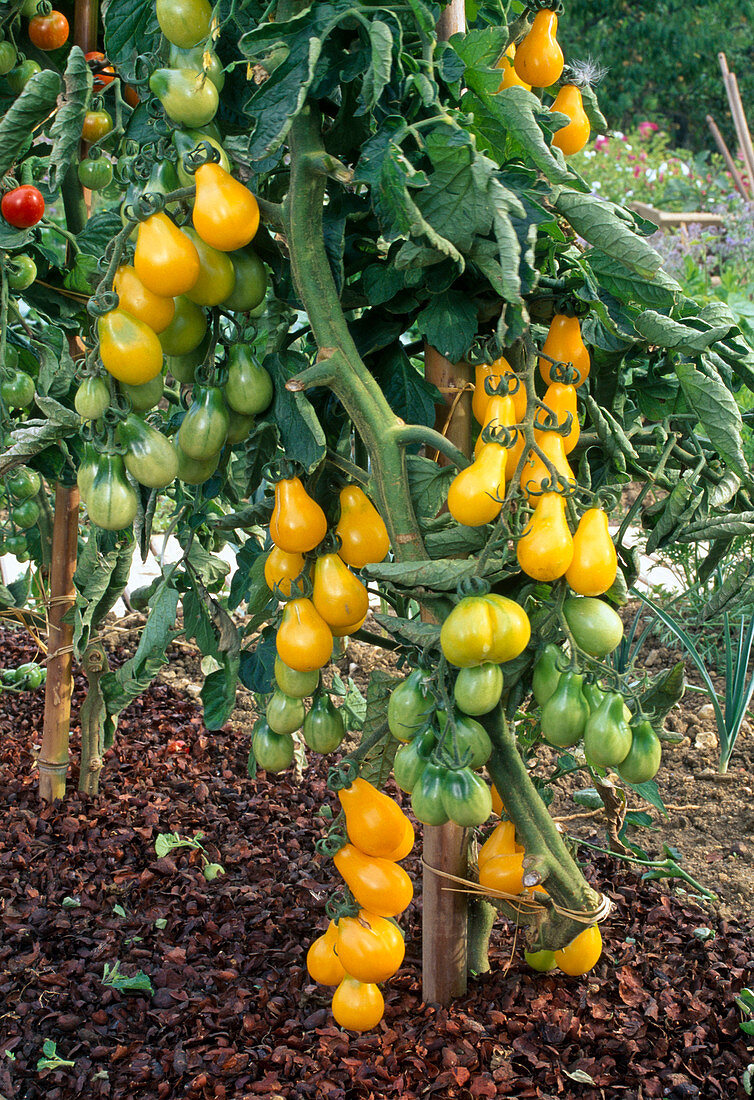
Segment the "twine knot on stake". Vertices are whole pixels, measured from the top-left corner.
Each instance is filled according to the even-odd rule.
[[[613,908],[613,901],[606,895],[600,893],[598,905],[593,910],[573,910],[559,905],[549,896],[546,904],[539,900],[535,894],[526,897],[520,894],[512,894],[490,887],[484,887],[478,882],[454,875],[434,867],[422,860],[423,867],[438,876],[459,885],[442,887],[445,891],[464,893],[478,897],[498,899],[504,901],[519,915],[528,919],[552,909],[562,916],[588,926],[603,922],[609,915]]]

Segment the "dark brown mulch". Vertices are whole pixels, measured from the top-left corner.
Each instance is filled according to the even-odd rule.
[[[690,900],[676,897],[601,857],[586,864],[588,875],[616,901],[616,911],[604,929],[606,949],[594,973],[583,980],[528,972],[510,926],[497,926],[491,952],[493,969],[447,1010],[421,1002],[418,898],[401,920],[408,933],[407,963],[385,988],[387,1011],[381,1027],[358,1038],[332,1024],[328,991],[312,986],[303,965],[309,941],[323,926],[323,902],[335,879],[331,864],[313,853],[320,830],[316,811],[326,797],[323,763],[312,764],[299,786],[292,776],[246,778],[247,740],[230,730],[207,734],[195,704],[159,684],[123,715],[116,749],[108,756],[102,796],[93,802],[73,794],[63,807],[39,809],[31,748],[41,728],[42,694],[0,697],[0,772],[5,809],[0,822],[0,1093],[7,1100],[215,1098],[460,1098],[506,1096],[521,1098],[731,1098],[744,1095],[740,1076],[753,1055],[739,1029],[733,996],[751,977],[753,930],[716,920]],[[184,849],[157,860],[153,843],[161,831],[192,835],[201,830],[210,856],[225,866],[226,876],[206,883],[197,856]],[[121,994],[102,985],[103,965],[118,960],[127,976],[143,971],[154,985],[155,997]],[[37,1072],[44,1039],[55,1040],[59,1055],[76,1063],[68,1070]],[[14,635],[0,650],[0,665],[30,657],[24,636]],[[405,864],[418,882],[419,847]],[[168,751],[171,738],[186,742],[188,754]],[[62,906],[65,897],[81,902],[75,909]],[[694,933],[711,927],[712,939]]]

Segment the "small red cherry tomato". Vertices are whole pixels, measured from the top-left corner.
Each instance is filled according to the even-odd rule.
[[[46,14],[35,15],[30,21],[28,27],[28,34],[31,41],[37,48],[43,51],[51,51],[62,47],[69,38],[69,24],[64,14],[58,11],[53,10]]]
[[[28,228],[38,223],[44,214],[45,206],[44,199],[40,191],[32,185],[22,185],[10,191],[3,195],[0,207],[3,216],[8,223],[16,228]]]

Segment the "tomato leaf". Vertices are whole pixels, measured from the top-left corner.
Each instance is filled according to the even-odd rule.
[[[202,686],[201,695],[204,711],[204,722],[207,730],[219,730],[226,723],[235,706],[239,667],[239,656],[225,653],[221,655],[221,667],[207,675]]]
[[[266,356],[263,365],[273,378],[275,398],[273,408],[273,416],[280,430],[281,442],[286,452],[293,454],[309,473],[320,464],[326,453],[325,435],[310,401],[304,393],[287,391],[285,383],[308,366],[305,356],[295,352],[283,352]]]
[[[618,258],[609,256],[599,250],[591,250],[582,257],[589,267],[600,288],[624,302],[635,302],[654,309],[671,308],[675,305],[682,293],[682,287],[661,269],[651,277],[643,277],[626,265]]]
[[[61,86],[60,76],[51,69],[45,69],[31,77],[20,94],[0,118],[0,175],[5,174],[14,164],[22,152],[29,146],[32,133],[50,114],[54,109]]]
[[[553,203],[558,212],[568,220],[576,233],[595,248],[619,261],[645,279],[650,279],[662,264],[662,257],[644,240],[638,236],[630,224],[630,214],[611,203],[592,195],[561,188],[553,196]]]
[[[379,19],[373,19],[369,24],[369,39],[371,50],[371,59],[364,76],[360,98],[362,106],[357,113],[361,113],[375,106],[390,80],[392,69],[393,35],[389,26]]]
[[[129,577],[135,546],[134,539],[126,533],[116,535],[93,526],[79,555],[74,578],[76,597],[74,608],[74,636],[73,640],[76,656],[80,659],[91,638],[124,591]]]
[[[433,295],[428,304],[417,316],[416,323],[419,331],[433,347],[449,360],[454,363],[462,359],[468,350],[476,335],[477,325],[477,305],[463,291],[448,290],[441,294]]]
[[[101,680],[101,686],[109,715],[117,715],[149,686],[161,667],[169,660],[166,651],[170,643],[180,632],[175,626],[179,597],[179,593],[172,583],[174,569],[170,569],[149,601],[149,614],[134,655],[115,672],[106,673]]]
[[[676,364],[675,371],[690,408],[696,413],[713,447],[729,466],[733,468],[748,483],[751,477],[742,444],[742,418],[735,397],[718,377],[700,372],[691,363],[684,362]]]
[[[139,54],[156,54],[159,48],[160,38],[160,31],[156,16],[154,0],[117,0],[116,5],[110,0],[105,0],[102,6],[105,29],[104,48],[106,55],[124,78],[133,80],[135,60]]]
[[[70,166],[78,160],[83,122],[91,97],[94,77],[79,46],[73,46],[69,54],[64,75],[64,90],[51,130],[53,146],[50,156],[50,178],[53,189],[57,189]]]

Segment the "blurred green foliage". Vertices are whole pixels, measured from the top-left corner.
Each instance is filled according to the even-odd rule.
[[[731,147],[734,143],[734,131],[720,72],[718,53],[725,51],[731,71],[736,72],[743,101],[754,114],[754,0],[579,0],[568,4],[557,34],[569,60],[591,57],[610,70],[599,89],[600,105],[612,128],[629,129],[646,118],[667,124],[675,143],[698,149],[713,146],[704,116],[712,113]]]

